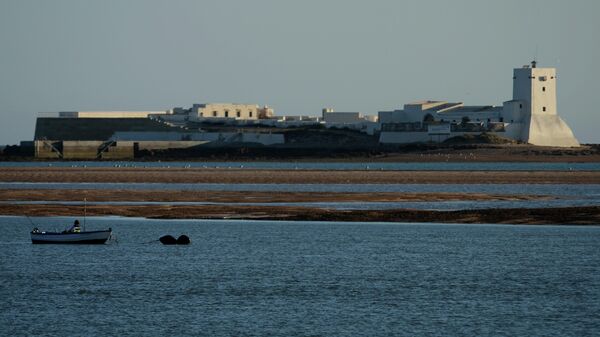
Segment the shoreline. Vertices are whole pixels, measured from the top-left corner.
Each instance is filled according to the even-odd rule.
[[[80,189],[36,189],[34,184],[28,189],[0,189],[0,201],[12,202],[0,205],[0,215],[51,216],[68,216],[81,217],[83,210],[81,205],[51,205],[52,201],[81,201],[86,197],[90,202],[86,213],[91,216],[120,216],[156,219],[228,219],[308,221],[449,223],[529,224],[564,225],[589,225],[596,226],[600,224],[600,206],[552,208],[517,208],[440,211],[405,209],[365,210],[338,210],[307,206],[251,205],[253,203],[318,202],[452,201],[545,200],[560,198],[555,196],[522,194],[451,193],[445,192],[411,193],[377,192],[371,193],[311,192],[227,191],[135,190],[125,186],[106,190],[90,188]],[[386,171],[356,170],[352,171],[294,170],[179,168],[90,168],[76,167],[62,168],[54,167],[32,168],[16,167],[0,169],[0,182],[85,183],[112,183],[245,184],[345,184],[349,185],[372,184],[441,184],[600,184],[600,171]],[[172,201],[203,201],[224,203],[217,205],[107,205],[93,204],[94,201]],[[40,204],[18,204],[18,201],[40,201]]]
[[[330,171],[326,170],[288,170],[227,168],[223,169],[201,168],[112,168],[100,168],[11,167],[0,170],[0,182],[35,182],[58,183],[62,182],[79,183],[183,183],[256,184],[600,184],[600,171],[405,171],[359,170]]]
[[[577,225],[596,226],[600,225],[600,206],[553,208],[462,210],[458,211],[430,211],[405,209],[383,210],[331,210],[316,208],[292,207],[252,206],[102,206],[92,205],[87,208],[87,216],[113,216],[138,217],[152,219],[192,219],[271,220],[302,221],[384,222],[427,223],[496,224],[561,225]],[[65,216],[82,217],[82,211],[80,206],[38,204],[40,205],[0,205],[0,215],[13,216]]]
[[[256,148],[248,147],[233,148],[229,147],[224,147],[220,149],[208,148],[203,152],[191,151],[177,151],[169,153],[158,153],[126,160],[117,160],[121,162],[172,162],[176,161],[187,162],[217,161],[238,162],[242,163],[262,161],[269,162],[285,161],[310,162],[414,162],[556,162],[600,162],[600,144],[583,144],[579,147],[573,148],[547,147],[524,144],[498,144],[476,143],[437,144],[423,143],[368,148],[363,148],[359,146],[350,147],[332,148],[323,153],[323,147],[260,147]],[[15,156],[0,155],[0,161],[22,162],[27,161],[45,162],[58,161],[91,161],[74,159],[69,160],[55,159],[46,159],[23,156]]]

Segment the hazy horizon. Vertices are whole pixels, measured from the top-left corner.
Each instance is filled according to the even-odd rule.
[[[0,115],[0,144],[13,144],[32,139],[37,112],[92,110],[164,110],[178,106],[188,107],[194,103],[225,102],[254,103],[273,107],[277,115],[318,115],[324,106],[339,111],[359,111],[366,114],[401,108],[403,104],[422,99],[457,101],[470,105],[499,105],[512,98],[512,69],[537,59],[540,67],[556,67],[558,76],[558,111],[581,143],[600,143],[600,135],[596,130],[600,123],[594,98],[599,90],[600,71],[595,62],[600,56],[600,45],[597,41],[600,23],[596,18],[600,3],[593,1],[428,1],[308,1],[298,2],[268,1],[75,1],[71,0],[39,1],[0,0]]]

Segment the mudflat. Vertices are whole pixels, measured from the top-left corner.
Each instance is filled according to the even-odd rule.
[[[310,170],[276,170],[240,169],[167,168],[56,168],[52,167],[36,168],[11,167],[0,170],[0,182],[102,182],[125,183],[216,183],[231,184],[235,183],[274,184],[420,184],[561,184],[600,184],[600,171],[384,171],[366,170],[344,171]]]
[[[198,202],[233,203],[273,203],[296,202],[406,202],[441,201],[484,201],[549,200],[555,198],[550,196],[527,195],[513,194],[515,195],[475,193],[395,193],[391,192],[361,193],[311,192],[276,192],[246,191],[242,192],[234,191],[187,191],[165,190],[130,190],[118,189],[96,190],[42,189],[9,189],[0,191],[0,201],[10,201],[14,202],[23,201],[76,201],[81,202],[85,199],[89,202],[122,202],[133,201],[162,202]]]
[[[252,205],[247,203],[323,202],[434,201],[471,200],[537,200],[554,198],[549,196],[470,193],[387,193],[281,192],[189,191],[159,190],[147,191],[123,189],[106,190],[30,189],[0,189],[0,215],[56,216],[82,216],[82,206],[52,204],[52,201],[82,201],[85,197],[90,203],[87,207],[87,214],[100,216],[107,215],[130,216],[151,218],[260,219],[283,220],[401,222],[469,223],[531,224],[559,224],[600,225],[600,206],[526,209],[491,209],[448,211],[438,211],[403,209],[383,210],[343,210],[296,206]],[[83,167],[65,168],[44,167],[40,168],[3,168],[0,172],[0,181],[4,182],[173,183],[218,183],[225,184],[248,183],[275,184],[283,183],[294,184],[543,184],[600,184],[600,172],[588,171],[381,171],[365,170],[345,171],[176,168],[87,168]],[[161,205],[97,205],[94,201],[149,201],[166,202]],[[219,202],[225,204],[213,205],[171,205],[167,203],[177,201]],[[18,201],[40,201],[40,204],[25,204]]]
[[[208,205],[202,206],[145,205],[137,206],[92,205],[87,207],[88,216],[99,216],[116,215],[121,216],[172,219],[252,219],[275,220],[329,221],[366,222],[421,222],[444,223],[484,223],[507,224],[545,224],[568,225],[600,225],[600,206],[556,208],[522,209],[492,209],[448,211],[434,211],[403,209],[391,210],[332,210],[316,208],[296,207]],[[0,215],[56,216],[67,216],[82,217],[82,207],[78,206],[44,204],[44,205],[0,204]]]

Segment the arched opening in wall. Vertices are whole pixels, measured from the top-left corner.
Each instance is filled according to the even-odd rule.
[[[546,107],[543,107],[542,110],[543,111],[545,112],[546,111]]]
[[[423,119],[423,123],[427,124],[433,122],[434,122],[434,117],[430,114],[429,113],[425,115]]]
[[[542,87],[542,91],[545,92],[546,90],[546,88],[544,87]]]

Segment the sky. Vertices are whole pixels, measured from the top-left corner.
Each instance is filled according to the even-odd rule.
[[[107,110],[166,110],[173,107],[188,107],[195,103],[225,102],[254,103],[274,107],[276,115],[319,115],[322,108],[330,107],[337,111],[355,111],[376,115],[378,111],[397,109],[412,101],[427,99],[463,102],[468,105],[499,105],[512,98],[512,70],[537,58],[539,67],[557,67],[558,113],[571,127],[581,143],[600,143],[600,106],[594,98],[600,93],[600,39],[600,1],[484,0],[369,0],[305,0],[301,1],[269,0],[238,1],[132,0],[0,0],[0,144],[13,144],[33,138],[36,117],[39,112]]]

